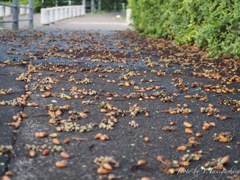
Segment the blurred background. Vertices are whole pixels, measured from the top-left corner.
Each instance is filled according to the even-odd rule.
[[[127,0],[85,0],[86,2],[86,11],[87,13],[92,12],[92,13],[97,12],[120,12],[125,10],[127,6]],[[40,12],[40,9],[43,8],[58,6],[75,5],[82,5],[82,0],[34,0],[34,11],[35,13]],[[19,0],[19,4],[22,5],[28,4],[28,0]],[[1,0],[1,2],[12,4],[12,0]]]

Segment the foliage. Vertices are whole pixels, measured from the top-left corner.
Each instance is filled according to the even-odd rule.
[[[150,35],[156,37],[160,37],[173,39],[178,43],[183,44],[188,43],[195,44],[201,47],[207,48],[210,56],[218,56],[224,54],[232,56],[236,58],[240,58],[240,1],[238,0],[129,0],[129,6],[132,10],[132,18],[136,29],[144,35]]]
[[[118,11],[122,11],[122,3],[123,3],[127,4],[127,0],[101,0],[101,10],[105,11],[106,12]],[[86,0],[86,7],[87,9],[85,10],[90,11],[91,5],[91,0]],[[94,2],[96,10],[98,10],[98,0],[94,0]]]
[[[125,0],[114,0],[116,1],[112,0],[108,1],[110,0],[102,0],[102,9],[109,12],[112,11],[116,10],[117,11],[121,11],[122,9],[122,4],[120,3],[127,3],[127,1]],[[114,9],[114,3],[116,3],[116,7]],[[97,0],[96,3],[97,5]]]

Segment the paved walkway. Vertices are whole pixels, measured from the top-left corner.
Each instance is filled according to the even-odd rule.
[[[34,26],[37,28],[52,29],[61,28],[59,29],[78,30],[126,30],[129,28],[126,22],[125,13],[107,13],[103,14],[87,14],[84,16],[68,19],[60,21],[57,22],[48,26],[42,26],[41,23],[40,14],[35,14],[34,17]],[[24,29],[28,28],[28,21],[20,21],[19,26],[20,29]],[[12,25],[11,23],[6,23],[5,25],[7,29],[11,29]],[[28,18],[27,16],[22,16],[19,18],[23,19]],[[4,19],[11,19],[11,17],[7,17]],[[118,18],[117,19],[117,15],[119,15],[122,17]]]
[[[207,58],[206,52],[189,45],[181,46],[174,45],[172,41],[141,36],[133,31],[108,31],[112,30],[124,30],[128,28],[124,18],[116,18],[117,13],[88,15],[81,17],[65,20],[46,26],[40,26],[40,15],[34,15],[36,30],[22,30],[18,32],[0,31],[0,180],[40,180],[44,179],[77,180],[113,179],[120,180],[149,180],[168,179],[172,180],[185,179],[223,179],[240,180],[240,161],[239,157],[240,139],[240,98],[240,80],[240,61],[223,57],[218,58]],[[20,29],[27,28],[27,22],[21,22]],[[11,24],[6,25],[11,29]]]
[[[206,53],[192,46],[176,46],[172,41],[143,37],[133,31],[120,31],[114,32],[102,31],[96,32],[59,30],[55,28],[84,29],[105,29],[112,27],[119,31],[121,22],[115,15],[90,15],[60,22],[46,27],[56,29],[43,31],[40,27],[35,30],[23,30],[18,32],[0,31],[0,179],[7,180],[40,180],[44,179],[75,180],[115,179],[120,180],[151,180],[168,179],[172,180],[187,179],[223,179],[240,180],[240,161],[239,157],[240,139],[240,98],[240,75],[239,70],[240,64],[238,60],[223,58],[207,58]],[[119,24],[113,24],[119,20]]]

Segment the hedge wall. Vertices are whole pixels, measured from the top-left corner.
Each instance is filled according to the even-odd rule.
[[[210,56],[218,56],[224,54],[238,58],[240,57],[240,0],[129,0],[129,6],[132,10],[132,18],[136,29],[144,35],[149,35],[157,37],[161,37],[170,39],[174,39],[177,43],[182,44],[191,43],[208,49]]]

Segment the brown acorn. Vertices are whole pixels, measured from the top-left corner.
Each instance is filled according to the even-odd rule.
[[[68,153],[64,152],[61,152],[60,155],[61,158],[66,159],[70,158],[71,157]]]
[[[48,133],[46,132],[36,132],[35,135],[36,138],[42,138],[48,136]]]
[[[42,155],[45,156],[49,155],[50,154],[50,150],[49,149],[45,149],[42,151]]]
[[[177,149],[177,151],[184,151],[188,148],[185,146],[179,146]]]
[[[100,167],[97,169],[97,173],[101,175],[106,175],[108,172],[108,170],[102,167]]]
[[[61,168],[66,168],[67,167],[67,163],[62,161],[57,161],[55,164],[56,167]]]
[[[190,128],[186,128],[185,131],[186,134],[192,134],[193,132]]]
[[[53,138],[52,142],[53,140],[53,144],[57,145],[61,144],[60,143],[59,139],[55,138]]]
[[[192,126],[193,125],[187,122],[184,122],[183,125],[187,128],[191,128]]]
[[[32,150],[29,151],[29,156],[31,157],[35,157],[36,156],[36,152]]]
[[[137,164],[139,165],[143,165],[147,164],[147,161],[145,160],[138,160]]]
[[[107,170],[112,170],[113,169],[111,165],[108,163],[103,163],[102,167]]]

